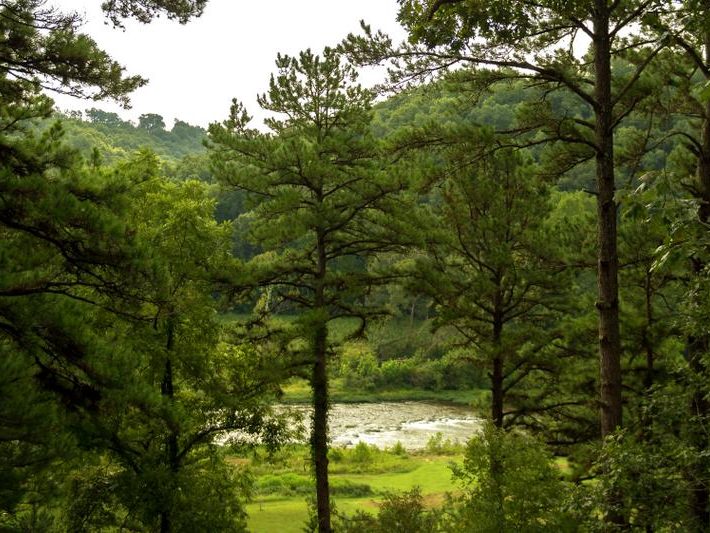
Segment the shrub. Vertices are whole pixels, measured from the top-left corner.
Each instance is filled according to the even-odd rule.
[[[392,447],[389,451],[391,453],[398,456],[406,456],[408,455],[406,449],[405,449],[400,441],[397,441]]]
[[[314,489],[313,481],[310,477],[291,473],[284,473],[282,474],[269,474],[259,477],[255,485],[255,493],[262,495],[269,495],[276,494],[285,496],[304,495],[312,493]]]
[[[365,531],[372,533],[394,533],[398,532],[417,533],[431,533],[442,530],[440,524],[440,516],[438,512],[426,509],[419,488],[415,488],[410,491],[399,494],[387,494],[376,517],[360,511],[349,517],[341,515],[337,516],[336,527],[337,531],[344,533],[358,533]]]
[[[460,453],[462,450],[463,446],[457,442],[453,442],[448,438],[444,440],[442,432],[438,432],[427,441],[425,448],[426,452],[433,455],[452,455]]]
[[[346,386],[368,389],[372,389],[378,380],[380,371],[377,359],[365,344],[361,343],[349,344],[344,347],[340,356],[340,364],[338,368],[338,373],[345,381]]]
[[[371,446],[364,442],[360,441],[354,448],[352,454],[352,458],[353,462],[360,463],[370,463],[373,461],[374,455],[377,451],[375,447]]]
[[[362,497],[371,496],[374,492],[371,486],[365,483],[358,483],[347,480],[336,479],[332,479],[330,484],[331,494],[335,496],[354,497]]]
[[[451,531],[498,532],[502,531],[553,532],[575,531],[579,528],[566,508],[570,488],[560,478],[560,472],[553,464],[551,456],[542,444],[524,433],[506,432],[487,423],[482,434],[470,440],[466,448],[463,466],[454,467],[454,476],[460,480],[464,492],[454,505],[449,517]]]
[[[343,461],[344,457],[344,450],[341,448],[329,448],[328,452],[328,456],[331,461],[335,462],[339,462]]]

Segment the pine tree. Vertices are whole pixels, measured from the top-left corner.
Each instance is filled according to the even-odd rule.
[[[598,290],[597,308],[599,324],[601,435],[606,436],[622,425],[621,348],[619,325],[618,264],[615,189],[614,132],[643,98],[648,87],[641,81],[646,68],[668,43],[661,37],[624,37],[624,31],[666,6],[654,1],[610,2],[603,0],[584,2],[490,2],[401,0],[399,18],[409,33],[409,43],[393,48],[390,38],[380,33],[374,35],[366,25],[366,36],[349,36],[343,46],[359,63],[378,63],[387,59],[394,60],[393,81],[402,85],[460,64],[486,67],[478,71],[479,80],[493,82],[506,78],[527,78],[545,87],[544,96],[563,88],[574,95],[590,117],[567,116],[553,122],[543,115],[538,125],[544,134],[533,143],[554,142],[572,147],[568,168],[581,161],[594,160],[596,169]],[[639,67],[620,78],[612,78],[611,60],[618,55],[637,54]],[[580,34],[592,41],[588,55],[579,58],[574,45]],[[501,67],[512,70],[492,72],[487,67]],[[530,131],[530,123],[524,129]]]
[[[459,142],[439,151],[433,169],[440,177],[440,198],[435,195],[428,205],[431,218],[418,224],[430,229],[422,237],[422,255],[410,265],[413,289],[425,292],[437,305],[436,324],[454,328],[461,336],[469,354],[468,358],[487,370],[491,383],[491,420],[496,427],[503,428],[505,417],[521,422],[535,413],[536,406],[514,405],[515,392],[536,372],[555,373],[548,344],[561,333],[551,325],[557,322],[554,309],[560,302],[558,290],[563,273],[555,270],[544,224],[549,208],[543,183],[536,177],[532,163],[525,163],[519,154],[505,152],[471,163],[471,144],[460,137]],[[551,411],[554,401],[550,399],[536,408]]]
[[[303,339],[307,348],[300,361],[310,366],[314,408],[311,442],[316,481],[319,532],[331,531],[327,449],[328,381],[328,357],[331,352],[328,324],[337,318],[355,317],[364,322],[371,311],[364,302],[367,289],[375,280],[364,268],[363,262],[370,256],[392,248],[397,223],[388,215],[395,203],[394,197],[402,187],[398,177],[381,171],[377,144],[369,131],[371,93],[354,84],[355,72],[351,66],[343,64],[334,50],[326,48],[321,57],[305,50],[297,57],[279,56],[277,60],[278,74],[272,76],[268,93],[259,97],[260,107],[277,115],[265,121],[271,132],[263,133],[247,128],[249,118],[240,104],[233,104],[229,120],[209,127],[215,176],[225,185],[248,192],[255,205],[248,215],[251,236],[265,252],[252,259],[253,284],[268,288],[272,310],[286,307],[300,311],[295,334]]]

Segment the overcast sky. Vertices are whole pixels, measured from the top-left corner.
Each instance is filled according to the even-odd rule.
[[[50,0],[50,4],[67,11],[78,11],[86,21],[83,31],[93,37],[100,46],[131,73],[149,78],[149,84],[132,94],[132,109],[125,111],[113,103],[88,101],[53,95],[60,109],[83,109],[94,107],[118,112],[125,118],[136,120],[140,114],[152,112],[162,115],[169,129],[175,118],[203,126],[226,118],[233,96],[244,102],[252,115],[259,117],[255,95],[266,90],[277,52],[293,54],[310,47],[313,51],[321,51],[324,46],[337,44],[347,33],[359,31],[359,19],[363,19],[375,29],[383,29],[399,39],[404,35],[396,20],[397,0],[260,0],[254,1],[224,0],[209,0],[203,16],[185,25],[159,18],[148,25],[127,21],[125,30],[116,29],[106,23],[100,9],[100,0]]]

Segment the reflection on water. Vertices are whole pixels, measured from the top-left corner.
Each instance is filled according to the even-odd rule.
[[[405,402],[357,403],[343,404],[332,404],[329,421],[331,441],[333,446],[354,446],[360,441],[383,448],[392,446],[399,441],[406,449],[417,449],[424,448],[429,439],[439,433],[446,439],[463,443],[480,430],[482,420],[475,416],[469,407],[438,403],[409,401]],[[310,421],[310,408],[305,406],[280,406],[279,410],[286,411],[290,410],[301,414],[308,432]]]

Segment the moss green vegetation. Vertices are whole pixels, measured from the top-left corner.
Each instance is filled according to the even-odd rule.
[[[460,390],[432,390],[412,387],[386,388],[374,390],[357,389],[347,385],[346,381],[342,378],[335,378],[331,384],[331,398],[333,402],[340,403],[374,402],[387,401],[432,401],[449,402],[464,405],[477,405],[487,397],[488,392],[480,389]],[[311,402],[311,391],[307,381],[300,379],[292,379],[283,387],[284,395],[281,401],[295,404]]]
[[[475,407],[488,405],[489,400],[487,377],[475,366],[452,355],[447,355],[448,332],[443,331],[433,332],[431,322],[426,320],[392,319],[373,324],[368,330],[366,340],[345,340],[356,331],[359,323],[356,319],[342,318],[329,323],[329,335],[338,343],[344,341],[329,369],[331,373],[330,388],[331,401],[339,403],[394,401],[431,401],[448,402]],[[311,402],[311,387],[306,379],[292,378],[281,387],[285,395],[278,401],[297,404]],[[248,321],[249,316],[241,313],[223,313],[219,319],[224,323]],[[269,318],[275,326],[292,324],[296,317],[291,315],[279,315]]]

